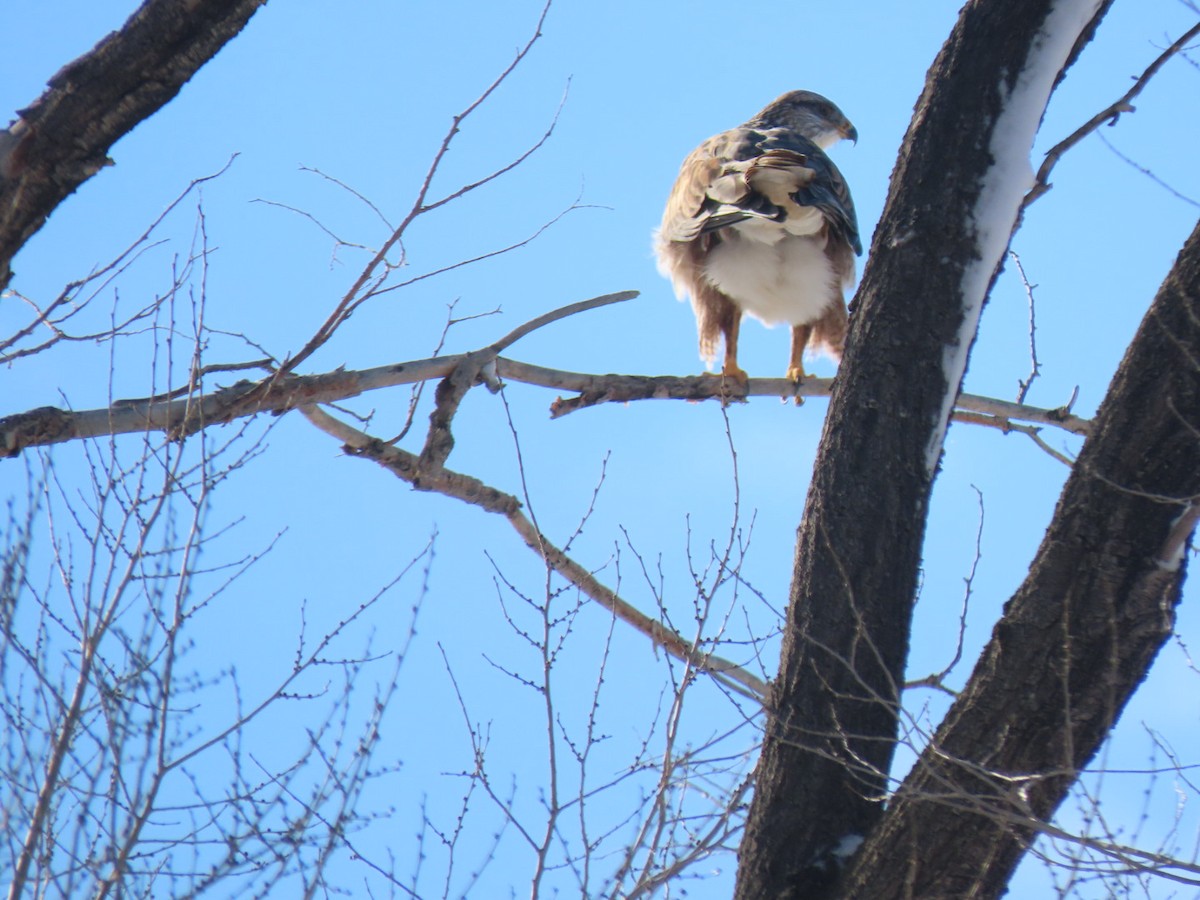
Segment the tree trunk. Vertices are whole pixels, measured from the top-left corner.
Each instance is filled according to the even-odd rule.
[[[1094,756],[1171,631],[1183,578],[1185,553],[1200,507],[1200,230],[1198,224],[1146,316],[1116,376],[1059,501],[1054,518],[1027,577],[1010,602],[974,672],[846,879],[842,894],[855,897],[985,898],[999,896],[1038,825],[1052,815],[1081,770]]]
[[[7,286],[12,274],[10,266],[13,256],[40,227],[59,203],[108,163],[107,152],[116,141],[171,100],[190,77],[239,31],[266,0],[205,0],[183,4],[175,0],[146,0],[118,32],[110,34],[88,53],[71,62],[50,79],[48,90],[0,135],[0,290]]]
[[[1056,5],[1047,0],[969,3],[931,69],[893,175],[890,194],[855,304],[848,345],[834,388],[798,540],[780,670],[772,691],[756,789],[740,851],[737,898],[833,896],[840,858],[878,822],[887,790],[929,495],[952,399],[957,393],[979,310],[997,272],[1018,214],[1018,201],[998,214],[984,188],[997,163],[991,150],[1008,137],[996,131],[1027,70],[1045,62],[1042,30]],[[1052,85],[1091,34],[1109,2],[1059,3],[1080,17],[1075,37],[1058,58],[1034,115],[1039,117]]]

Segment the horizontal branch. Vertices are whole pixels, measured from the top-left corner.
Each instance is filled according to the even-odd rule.
[[[15,457],[28,448],[102,436],[160,431],[177,440],[210,426],[262,413],[279,414],[310,404],[339,402],[378,389],[444,378],[470,358],[480,366],[482,379],[493,383],[496,378],[575,393],[576,397],[555,399],[549,410],[552,418],[602,403],[654,399],[741,401],[755,396],[788,397],[828,397],[833,379],[808,379],[798,385],[780,378],[750,378],[744,388],[709,374],[687,376],[599,375],[546,368],[494,355],[496,345],[471,353],[396,363],[363,370],[340,370],[314,375],[271,375],[256,381],[244,380],[209,393],[179,397],[172,395],[117,401],[110,407],[79,411],[43,407],[0,418],[0,457]],[[1079,435],[1087,435],[1090,423],[1065,408],[1047,409],[965,394],[957,401],[962,420],[1008,430],[1030,430],[1018,422],[1057,427]],[[555,313],[540,318],[553,322]]]
[[[755,396],[788,398],[829,397],[834,379],[809,378],[798,384],[784,378],[749,378],[743,390],[740,382],[733,382],[712,374],[685,376],[595,375],[550,369],[502,358],[497,360],[497,374],[511,380],[533,385],[577,392],[577,397],[556,400],[551,406],[551,417],[556,418],[586,407],[609,402],[626,402],[645,399],[667,399],[740,401]],[[1089,433],[1089,421],[1070,412],[1067,406],[1049,409],[963,393],[956,404],[962,421],[1004,428],[1015,422],[1030,422],[1056,427],[1084,437]]]

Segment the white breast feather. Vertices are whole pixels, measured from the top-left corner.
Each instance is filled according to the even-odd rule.
[[[832,266],[824,251],[825,238],[798,236],[774,222],[751,220],[728,229],[722,241],[711,249],[705,263],[705,276],[748,313],[768,325],[784,323],[795,325],[812,322],[820,318],[832,302],[841,302],[841,292]],[[798,216],[789,218],[788,223],[793,228],[799,227]],[[814,210],[813,214],[820,220],[820,213]]]

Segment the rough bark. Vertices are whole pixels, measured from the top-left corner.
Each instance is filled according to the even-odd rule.
[[[1183,577],[1185,552],[1200,505],[1200,225],[1196,226],[1130,346],[1059,501],[1054,518],[1026,580],[1012,598],[972,676],[847,877],[842,893],[857,897],[985,898],[999,896],[1039,823],[1052,815],[1083,766],[1094,756],[1171,631]]]
[[[898,687],[902,682],[932,476],[926,462],[947,389],[943,354],[959,338],[964,316],[963,271],[978,258],[978,237],[970,226],[981,192],[981,179],[994,163],[989,152],[997,116],[1053,4],[1047,0],[1024,0],[1015,3],[969,2],[930,72],[893,175],[889,197],[857,298],[847,350],[836,380],[798,540],[780,671],[773,688],[756,789],[741,847],[737,892],[739,898],[834,896],[841,843],[868,833],[881,816],[896,733]],[[1088,34],[1109,4],[1102,3]]]
[[[0,133],[0,290],[9,284],[12,257],[38,229],[58,204],[110,161],[106,156],[111,145],[171,100],[191,76],[233,38],[266,0],[204,0],[184,4],[174,0],[147,0],[122,27],[99,42],[92,50],[65,66],[48,83],[48,89],[6,130]]]

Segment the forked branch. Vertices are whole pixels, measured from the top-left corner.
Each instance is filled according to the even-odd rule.
[[[403,239],[410,226],[421,216],[457,199],[491,182],[521,165],[549,139],[557,123],[561,105],[544,133],[523,152],[491,172],[436,199],[429,198],[433,182],[450,147],[465,120],[481,106],[514,72],[542,35],[542,28],[551,3],[547,0],[530,38],[516,53],[512,61],[478,97],[454,117],[430,163],[409,210],[360,273],[356,280],[303,348],[283,363],[280,374],[289,374],[328,341],[342,324],[362,305],[386,290],[385,283],[394,265],[388,261],[389,254],[398,246],[403,257]],[[499,252],[521,246],[529,241],[523,241]]]

